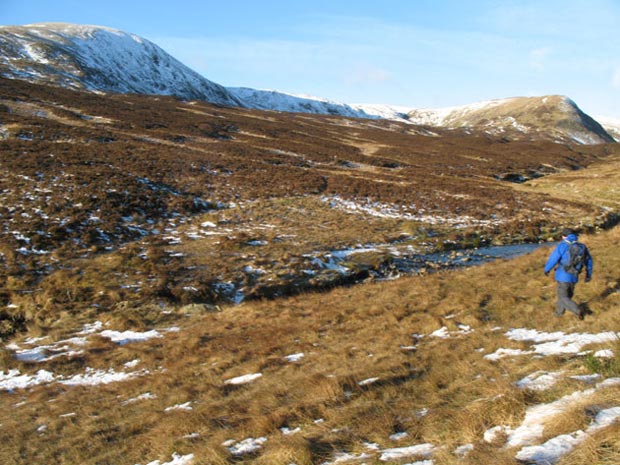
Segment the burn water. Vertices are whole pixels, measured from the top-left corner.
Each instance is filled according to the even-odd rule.
[[[554,244],[542,243],[544,244],[521,244],[483,247],[474,249],[464,249],[426,254],[400,254],[385,264],[382,270],[378,270],[379,277],[389,278],[397,274],[413,274],[441,269],[451,269],[475,266],[497,260],[507,260],[528,254],[542,247],[549,247]]]

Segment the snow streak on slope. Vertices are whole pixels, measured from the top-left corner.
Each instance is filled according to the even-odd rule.
[[[0,26],[0,74],[7,77],[45,83],[52,83],[66,87],[96,91],[166,95],[174,95],[184,99],[206,100],[214,103],[239,106],[240,102],[223,87],[208,80],[184,65],[153,43],[135,35],[106,27],[57,23],[44,23],[22,26]]]

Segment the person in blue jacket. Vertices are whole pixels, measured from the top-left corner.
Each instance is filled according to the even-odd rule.
[[[557,283],[557,304],[555,312],[556,317],[562,316],[567,309],[583,320],[587,311],[586,306],[581,306],[572,300],[576,284],[579,280],[579,272],[567,268],[570,262],[570,255],[569,251],[572,244],[578,243],[578,235],[573,229],[565,228],[562,232],[562,240],[554,249],[548,258],[544,268],[544,273],[548,276],[551,271],[555,268],[555,279]],[[577,267],[586,271],[585,282],[591,281],[593,266],[593,261],[588,249],[584,244],[579,243],[583,248],[583,263]]]

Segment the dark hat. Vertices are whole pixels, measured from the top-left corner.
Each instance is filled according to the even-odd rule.
[[[575,230],[571,228],[564,228],[562,231],[562,236],[564,237],[568,236],[572,234],[572,235],[576,235],[577,234]]]

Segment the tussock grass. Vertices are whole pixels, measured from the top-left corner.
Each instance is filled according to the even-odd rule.
[[[611,465],[617,463],[620,459],[620,425],[616,424],[591,436],[582,444],[572,452],[558,462],[558,465],[583,465],[590,464]]]
[[[549,330],[601,332],[617,326],[616,295],[604,292],[609,282],[617,279],[617,256],[602,252],[618,245],[620,234],[615,230],[596,236],[584,237],[597,261],[593,283],[578,285],[578,298],[587,298],[595,314],[582,322],[569,316],[552,319],[554,288],[540,271],[548,250],[544,249],[510,262],[497,262],[477,268],[353,287],[271,301],[246,303],[215,313],[190,316],[176,322],[183,329],[156,340],[119,347],[104,338],[92,338],[82,357],[72,362],[61,359],[22,369],[46,368],[66,375],[82,367],[106,368],[136,359],[152,373],[127,382],[95,387],[39,387],[1,397],[27,403],[2,414],[3,457],[15,457],[20,448],[24,462],[54,457],[60,462],[98,463],[120,459],[136,462],[169,458],[172,453],[195,453],[198,463],[229,463],[235,460],[223,445],[224,441],[263,437],[269,438],[257,454],[243,458],[246,463],[318,463],[332,459],[337,452],[363,453],[366,443],[376,443],[385,448],[427,442],[444,447],[435,454],[435,463],[454,463],[454,448],[471,442],[476,447],[462,463],[515,463],[513,454],[501,449],[503,441],[486,445],[481,436],[494,425],[518,426],[528,406],[550,402],[585,386],[565,380],[548,391],[523,391],[513,383],[531,372],[568,370],[583,373],[583,362],[569,357],[532,358],[520,357],[486,361],[481,356],[503,346],[525,347],[524,343],[508,342],[496,328],[527,327]],[[587,427],[589,405],[613,405],[617,390],[609,390],[549,420],[545,428],[546,439]],[[585,457],[608,453],[610,437],[600,432],[563,459],[567,463],[587,463]],[[444,326],[456,334],[464,323],[475,332],[443,340],[428,335]],[[234,386],[224,384],[230,378],[258,372],[263,376],[249,384]],[[157,398],[122,405],[125,401],[148,391]],[[388,437],[404,431],[408,436],[404,443],[391,441]],[[302,352],[305,356],[292,364],[283,357]],[[164,410],[190,401],[191,410]],[[296,434],[284,435],[280,428],[301,429]],[[43,424],[46,428],[40,433],[32,433]],[[109,320],[121,326],[123,320]]]

